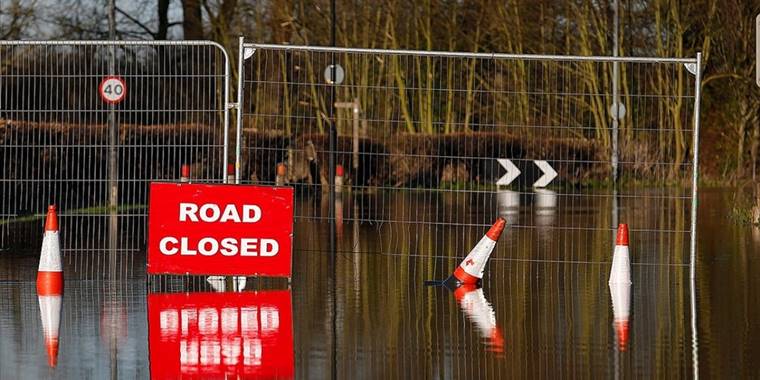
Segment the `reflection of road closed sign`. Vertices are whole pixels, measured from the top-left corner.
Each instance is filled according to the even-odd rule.
[[[148,274],[243,275],[258,275],[280,277],[291,277],[293,215],[293,188],[280,188],[257,186],[218,185],[177,183],[152,183],[150,188],[148,254]]]
[[[148,295],[148,318],[150,365],[151,379],[179,379],[264,378],[269,379],[294,377],[294,362],[291,294],[290,290],[263,290],[254,292],[207,293],[201,292],[179,293],[152,293]]]
[[[126,83],[123,78],[116,76],[107,76],[101,82],[99,88],[99,93],[104,102],[112,104],[116,104],[122,101],[126,95],[127,91]]]

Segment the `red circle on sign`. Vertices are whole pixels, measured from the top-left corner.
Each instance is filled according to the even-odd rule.
[[[127,93],[127,88],[125,80],[118,76],[107,76],[100,82],[99,89],[99,95],[104,102],[111,104],[116,104],[122,101],[125,97]],[[111,89],[107,87],[111,85]]]

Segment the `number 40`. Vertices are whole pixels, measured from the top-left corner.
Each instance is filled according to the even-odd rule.
[[[110,95],[114,95],[114,94],[118,96],[122,95],[123,91],[123,87],[121,84],[117,83],[118,84],[112,84],[114,85],[108,84],[106,85],[103,91],[104,93]]]

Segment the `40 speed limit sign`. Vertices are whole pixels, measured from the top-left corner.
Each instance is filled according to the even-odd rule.
[[[122,101],[125,97],[127,92],[127,88],[125,80],[118,76],[106,76],[101,82],[99,86],[99,93],[103,101],[110,104],[116,104]]]

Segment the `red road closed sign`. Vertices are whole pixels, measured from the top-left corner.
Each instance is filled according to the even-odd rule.
[[[278,277],[292,277],[293,189],[283,187],[165,183],[152,183],[150,188],[147,274],[241,275],[258,275]]]

